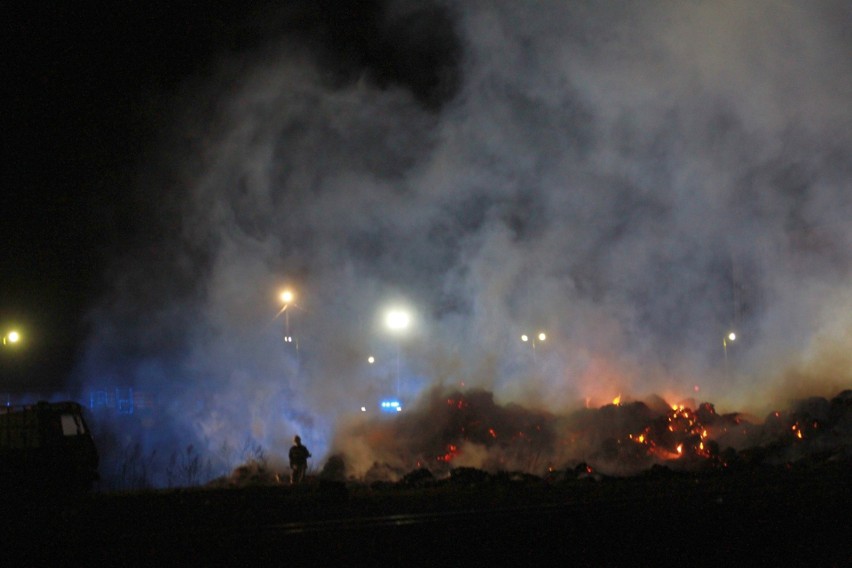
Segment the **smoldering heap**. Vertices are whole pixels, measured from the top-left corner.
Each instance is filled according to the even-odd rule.
[[[776,465],[808,460],[852,458],[852,390],[845,390],[830,399],[814,397],[794,402],[789,409],[773,411],[762,421],[742,413],[718,414],[713,404],[705,401],[693,407],[683,403],[671,404],[659,397],[625,402],[617,401],[598,408],[585,408],[562,416],[513,404],[500,405],[487,390],[445,391],[434,389],[423,404],[391,419],[368,420],[352,425],[337,441],[347,449],[329,459],[334,474],[369,482],[403,480],[413,471],[427,470],[437,477],[447,476],[459,468],[476,468],[488,473],[510,472],[545,476],[560,471],[600,472],[605,475],[631,476],[660,466],[682,471],[701,471],[711,469],[735,469],[744,465]]]

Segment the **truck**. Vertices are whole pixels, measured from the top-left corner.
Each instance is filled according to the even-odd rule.
[[[7,489],[55,490],[66,491],[88,491],[99,478],[98,469],[99,457],[95,443],[83,414],[83,406],[74,401],[54,402],[40,401],[33,404],[0,406],[0,488]]]

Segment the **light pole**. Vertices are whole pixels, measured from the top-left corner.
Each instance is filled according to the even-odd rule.
[[[531,337],[526,334],[521,334],[521,341],[525,343],[530,343],[531,345],[534,363],[536,360],[536,342],[544,342],[546,339],[546,335],[544,332],[540,332],[536,335]]]
[[[285,322],[285,333],[283,338],[285,343],[293,343],[293,338],[290,333],[289,314],[289,308],[291,304],[296,307],[299,307],[294,303],[295,295],[291,289],[285,289],[280,294],[279,298],[283,302],[283,306],[277,315],[284,314]],[[298,351],[298,342],[296,345]]]
[[[385,313],[385,326],[392,332],[398,335],[407,330],[411,322],[411,316],[407,311],[400,309],[392,309]],[[396,370],[396,394],[398,399],[400,394],[401,358],[401,342],[399,337],[397,337]]]
[[[726,373],[729,374],[728,353],[728,344],[729,340],[732,344],[737,338],[736,333],[732,331],[724,336],[722,342],[723,346],[724,360]]]

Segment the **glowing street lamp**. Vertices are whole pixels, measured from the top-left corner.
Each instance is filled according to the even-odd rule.
[[[411,318],[407,311],[397,309],[387,311],[385,318],[385,324],[388,329],[395,332],[403,331],[409,327]]]
[[[10,330],[3,338],[3,345],[13,345],[19,343],[21,339],[21,336],[19,332],[15,330]]]
[[[724,359],[726,371],[727,373],[729,368],[728,363],[728,352],[727,354],[728,346],[728,342],[732,343],[737,340],[737,336],[735,332],[731,331],[723,337],[722,343],[723,345]]]
[[[530,336],[526,334],[522,334],[520,338],[522,342],[531,344],[534,362],[536,359],[536,343],[539,342],[540,343],[545,341],[547,337],[544,332],[540,332],[534,336]]]
[[[408,329],[411,323],[411,316],[407,311],[400,309],[391,309],[385,313],[385,326],[393,333],[399,334]],[[397,339],[397,359],[396,363],[397,369],[397,386],[396,384],[397,398],[400,393],[401,359],[401,350],[399,338]]]
[[[285,289],[280,294],[279,298],[283,302],[283,306],[278,313],[279,316],[283,312],[285,319],[285,328],[284,343],[293,343],[293,338],[290,334],[289,315],[288,307],[294,303],[295,296],[294,292],[289,289]]]

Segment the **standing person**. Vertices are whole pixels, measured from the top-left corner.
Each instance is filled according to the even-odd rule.
[[[291,470],[290,481],[292,485],[301,483],[304,479],[307,467],[307,460],[311,455],[307,447],[301,444],[301,438],[297,435],[294,439],[295,444],[289,449],[289,458]]]

